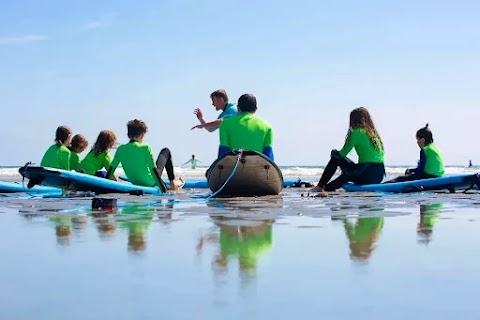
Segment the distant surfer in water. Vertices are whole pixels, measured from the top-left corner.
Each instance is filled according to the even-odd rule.
[[[191,167],[192,169],[196,169],[198,163],[203,163],[200,160],[196,159],[194,154],[192,154],[192,158],[186,162],[181,165],[185,165],[189,163],[191,164]]]
[[[220,89],[211,93],[210,98],[211,96],[212,104],[216,110],[221,112],[217,119],[213,121],[207,122],[204,119],[202,110],[199,108],[194,109],[194,113],[201,124],[195,126],[190,129],[201,129],[203,128],[210,132],[212,132],[218,129],[223,120],[227,118],[236,116],[238,112],[236,107],[234,103],[230,103],[226,91],[222,89]]]
[[[472,160],[469,160],[469,166],[467,167],[472,168],[473,167]]]
[[[435,178],[443,176],[444,170],[443,158],[439,149],[434,143],[433,135],[428,127],[427,123],[426,126],[418,130],[416,134],[417,145],[420,147],[420,159],[416,168],[411,169],[407,169],[404,176],[397,177],[397,178],[386,182],[386,183],[410,181],[432,178]]]

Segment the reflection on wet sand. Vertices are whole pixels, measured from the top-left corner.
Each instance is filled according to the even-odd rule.
[[[108,213],[103,211],[97,212],[94,211],[92,215],[96,218],[97,228],[102,238],[112,237],[115,234],[117,227],[128,230],[128,250],[131,252],[144,252],[147,248],[147,241],[145,233],[149,230],[151,223],[157,215],[159,220],[164,223],[171,221],[172,213],[160,214],[161,209],[173,209],[173,201],[167,201],[165,204],[160,201],[153,206],[140,203],[128,203],[117,210]]]
[[[379,236],[383,227],[384,219],[383,217],[360,217],[353,222],[351,219],[342,219],[344,224],[345,232],[349,241],[350,251],[350,257],[354,260],[362,262],[367,262],[376,246]]]
[[[50,217],[50,219],[55,225],[55,230],[57,242],[58,245],[66,246],[64,245],[70,245],[72,232],[71,217],[61,216],[54,216]]]
[[[432,236],[433,230],[434,225],[437,221],[443,208],[443,203],[434,203],[432,204],[426,204],[428,205],[422,204],[420,206],[420,218],[419,222],[417,226],[417,242],[423,244],[428,245],[431,240]]]
[[[197,253],[201,255],[205,242],[212,242],[219,243],[219,252],[213,257],[213,265],[215,272],[224,273],[228,271],[229,262],[237,260],[240,272],[245,272],[254,273],[257,266],[257,260],[262,254],[271,248],[273,241],[273,237],[272,228],[273,220],[252,221],[246,220],[236,220],[225,218],[218,218],[215,219],[215,224],[219,229],[219,233],[201,237],[197,245]]]

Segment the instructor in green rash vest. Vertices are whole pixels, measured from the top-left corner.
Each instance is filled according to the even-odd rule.
[[[225,156],[229,151],[241,148],[245,150],[256,151],[263,154],[274,161],[274,156],[272,147],[273,143],[273,130],[270,124],[256,115],[257,107],[257,102],[255,96],[251,94],[243,94],[238,100],[237,106],[238,110],[238,116],[229,118],[223,120],[220,126],[220,142],[218,158]]]

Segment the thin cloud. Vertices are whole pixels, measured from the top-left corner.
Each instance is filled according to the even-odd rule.
[[[41,41],[48,39],[48,36],[44,35],[32,34],[28,35],[24,35],[15,37],[0,37],[0,45],[13,44],[27,43]]]
[[[91,22],[85,25],[84,28],[87,29],[91,30],[92,29],[96,29],[101,27],[104,25],[99,21],[93,21],[95,22]]]
[[[98,19],[90,22],[84,25],[83,28],[88,30],[92,30],[110,26],[113,24],[115,19],[117,15],[116,13],[109,13],[104,15]]]

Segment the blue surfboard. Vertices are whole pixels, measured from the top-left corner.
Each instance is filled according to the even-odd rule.
[[[65,190],[80,191],[90,191],[97,194],[114,193],[150,194],[160,194],[163,192],[157,187],[148,187],[135,185],[128,182],[123,182],[111,180],[86,174],[73,171],[68,171],[60,169],[36,166],[27,166],[19,169],[19,173],[24,177],[30,179],[29,184],[38,184],[51,187],[58,188]]]
[[[27,188],[27,183],[23,184],[11,182],[0,181],[0,193],[20,193],[20,192],[53,194],[62,194],[62,190],[57,188],[52,187],[40,186],[35,186],[32,188]]]
[[[32,183],[42,185],[31,188],[14,183],[3,183],[5,192],[35,192],[56,193],[61,194],[61,190],[82,191],[90,191],[98,194],[111,193],[133,193],[156,194],[162,193],[160,189],[156,187],[149,187],[134,185],[122,178],[123,181],[115,181],[102,178],[73,171],[37,166],[28,166],[19,169],[19,173],[26,178],[31,179]],[[209,188],[207,180],[199,181],[186,181],[183,187],[186,188],[205,189]],[[299,179],[295,180],[284,180],[284,187],[294,187],[311,186],[310,182]]]
[[[419,192],[424,191],[447,190],[451,191],[465,189],[475,185],[479,186],[480,182],[478,174],[465,174],[461,175],[455,175],[436,178],[402,182],[387,183],[363,185],[359,185],[351,183],[345,184],[342,188],[349,192],[379,192],[402,193]]]

